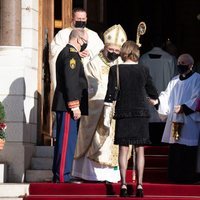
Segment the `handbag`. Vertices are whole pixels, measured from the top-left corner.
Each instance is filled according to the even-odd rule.
[[[119,95],[120,88],[119,75],[119,67],[117,63],[116,72],[116,80],[117,78],[116,82],[115,91],[114,97],[114,101],[112,103],[112,117],[114,117],[116,104],[118,95]]]

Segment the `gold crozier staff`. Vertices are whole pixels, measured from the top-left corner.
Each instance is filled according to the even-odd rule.
[[[140,48],[142,45],[140,42],[140,36],[145,34],[146,30],[146,26],[145,22],[140,22],[138,25],[137,30],[136,39],[136,43]],[[136,157],[135,148],[131,148],[133,149],[133,154],[132,159],[133,157],[133,163],[132,176],[132,180],[135,181],[136,179],[136,171],[135,167]]]

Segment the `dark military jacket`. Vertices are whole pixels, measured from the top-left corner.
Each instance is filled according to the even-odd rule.
[[[70,109],[76,107],[80,106],[82,115],[87,115],[88,113],[88,87],[87,80],[85,76],[83,65],[80,57],[77,51],[72,45],[68,44],[67,44],[65,48],[62,50],[58,56],[56,63],[56,81],[57,83],[55,91],[53,100],[52,111],[70,111]]]

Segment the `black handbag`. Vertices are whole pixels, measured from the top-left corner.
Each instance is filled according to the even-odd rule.
[[[117,80],[115,88],[114,100],[116,101],[119,94],[120,89],[119,76],[119,67],[117,63],[116,72],[116,76]]]
[[[115,108],[117,100],[120,90],[119,74],[119,67],[117,63],[116,72],[116,80],[117,78],[116,82],[115,91],[114,97],[114,101],[112,103],[112,118],[115,114]]]

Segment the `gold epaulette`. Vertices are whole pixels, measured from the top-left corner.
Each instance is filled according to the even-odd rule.
[[[68,102],[68,107],[71,109],[77,107],[81,106],[80,105],[80,104],[79,100],[76,100]]]
[[[77,50],[75,48],[71,47],[69,48],[69,52],[77,52]]]

